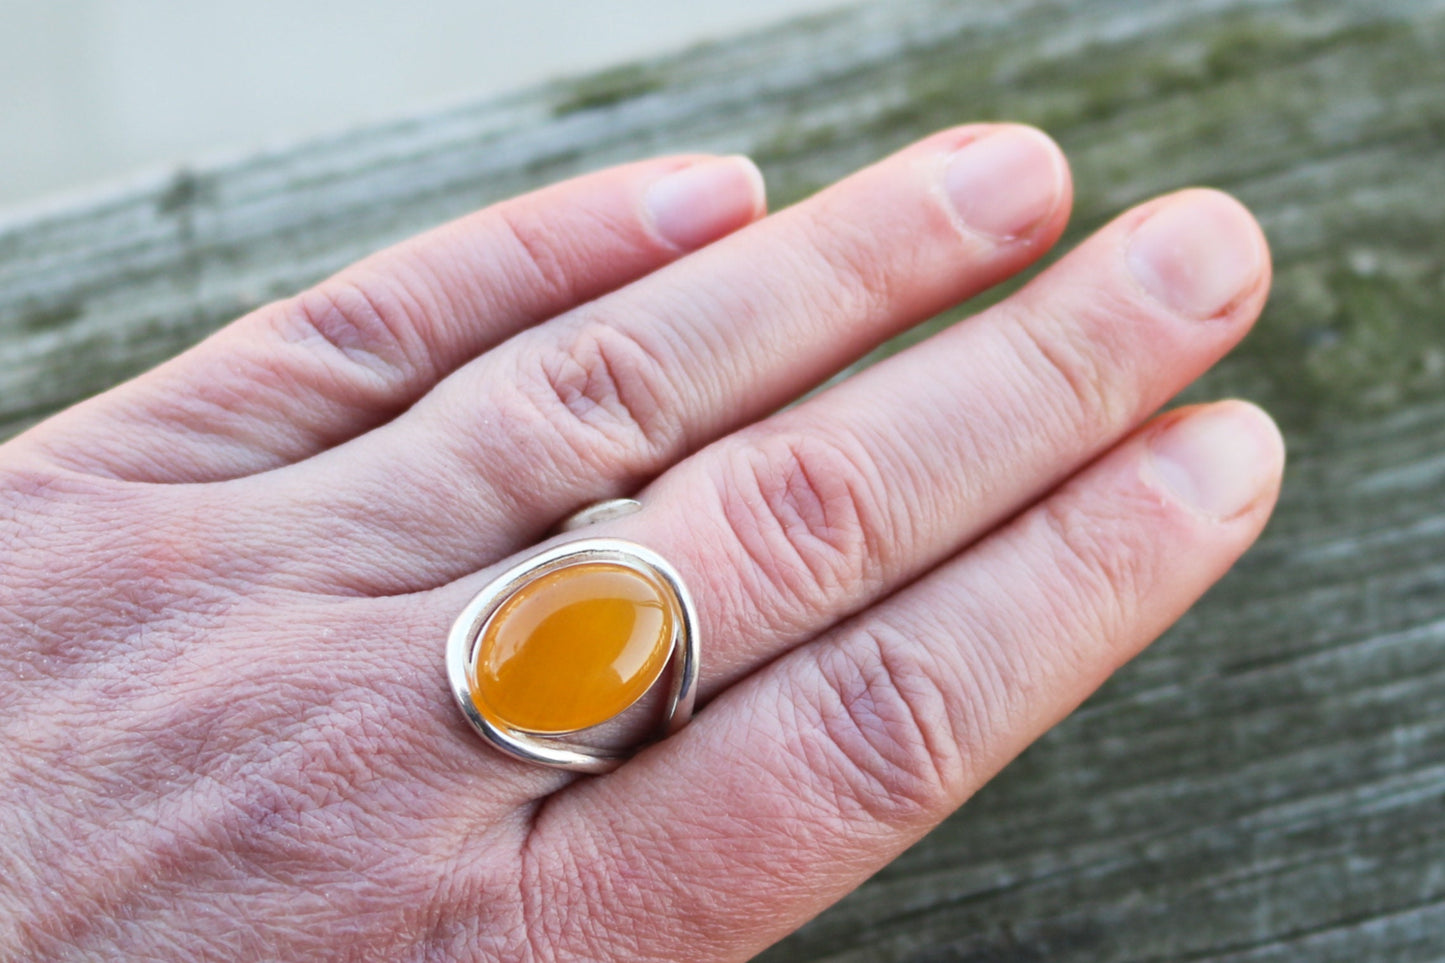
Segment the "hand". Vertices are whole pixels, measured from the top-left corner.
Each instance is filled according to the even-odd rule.
[[[1238,401],[1147,418],[1243,336],[1264,302],[1269,271],[1263,236],[1240,205],[1215,192],[1187,191],[1124,213],[1011,298],[795,406],[776,411],[886,338],[1018,272],[1059,238],[1070,202],[1066,163],[1048,139],[1027,128],[973,125],[933,136],[765,220],[757,172],[740,158],[674,157],[607,170],[487,209],[361,262],[308,292],[258,310],[166,365],[49,420],[0,449],[4,576],[0,607],[0,958],[718,960],[745,958],[803,923],[919,838],[1182,613],[1256,538],[1276,497],[1283,447],[1265,415]],[[446,690],[442,640],[475,590],[577,507],[641,490],[642,511],[595,529],[649,545],[680,568],[697,599],[704,641],[699,717],[606,777],[576,777],[511,761],[474,738]]]

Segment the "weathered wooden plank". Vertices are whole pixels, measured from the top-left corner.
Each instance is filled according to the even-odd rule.
[[[1276,250],[1277,291],[1258,332],[1190,396],[1242,393],[1268,404],[1282,419],[1293,454],[1280,511],[1260,547],[1187,619],[934,834],[767,959],[854,961],[1432,960],[1445,957],[1445,394],[1445,0],[1208,0],[1192,2],[884,2],[679,57],[251,157],[193,167],[123,191],[0,220],[0,424],[9,429],[155,362],[247,307],[293,290],[382,243],[526,186],[625,157],[678,147],[747,151],[763,162],[776,200],[790,200],[920,134],[967,118],[1010,117],[1042,124],[1072,156],[1079,189],[1074,239],[1133,200],[1191,182],[1232,189],[1260,214]]]

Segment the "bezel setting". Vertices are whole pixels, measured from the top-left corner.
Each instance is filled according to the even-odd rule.
[[[484,586],[458,615],[449,634],[446,655],[448,678],[455,700],[473,731],[495,748],[521,761],[566,770],[593,774],[612,771],[636,751],[598,748],[550,735],[520,729],[488,716],[477,703],[473,684],[483,635],[491,618],[506,600],[537,578],[571,566],[595,562],[616,564],[657,582],[673,596],[677,609],[663,673],[646,691],[654,690],[663,677],[667,678],[668,691],[658,730],[658,739],[674,733],[690,720],[695,703],[700,649],[695,608],[679,573],[663,557],[640,545],[618,538],[583,538],[550,547],[518,563]]]

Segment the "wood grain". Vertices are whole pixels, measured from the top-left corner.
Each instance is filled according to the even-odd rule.
[[[1201,0],[1197,2],[883,2],[675,57],[249,157],[190,167],[118,190],[0,218],[0,427],[6,432],[153,364],[252,306],[293,291],[376,247],[501,196],[611,161],[677,148],[751,152],[763,165],[776,203],[789,201],[927,131],[964,120],[1011,117],[1045,126],[1071,154],[1079,190],[1071,242],[1134,200],[1199,182],[1232,190],[1260,215],[1276,252],[1277,289],[1257,334],[1189,393],[1190,399],[1242,393],[1276,412],[1292,455],[1280,512],[1259,547],[1177,627],[946,824],[841,904],[766,955],[768,961],[1403,961],[1445,959],[1445,307],[1445,0]]]

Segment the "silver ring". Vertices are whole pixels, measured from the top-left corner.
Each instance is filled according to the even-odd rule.
[[[616,768],[636,751],[587,746],[570,738],[613,720],[667,678],[667,692],[657,737],[672,735],[690,720],[695,703],[700,650],[696,610],[679,573],[662,556],[636,543],[616,538],[580,538],[540,551],[499,575],[477,593],[455,620],[447,641],[447,670],[452,693],[473,731],[498,750],[528,763],[586,773],[604,773]],[[569,531],[636,510],[640,505],[628,498],[593,505],[560,524],[559,531]]]

